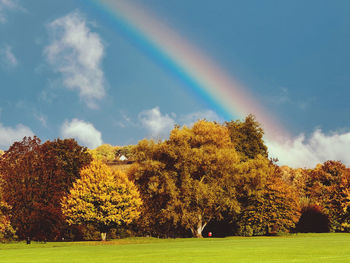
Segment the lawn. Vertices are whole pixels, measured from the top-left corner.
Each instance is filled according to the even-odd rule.
[[[254,237],[248,238],[240,237],[196,239],[165,239],[143,238],[131,238],[104,242],[65,242],[33,243],[29,245],[22,243],[0,244],[0,263],[13,262],[78,262],[121,262],[125,263],[132,262],[242,262],[261,262],[306,262],[310,263],[315,262],[319,263],[326,262],[350,262],[350,234],[332,234],[302,234],[273,237]]]

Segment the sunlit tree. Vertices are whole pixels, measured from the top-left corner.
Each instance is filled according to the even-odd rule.
[[[94,157],[93,158],[97,160],[101,160],[105,162],[110,162],[114,160],[115,160],[116,154],[117,151],[119,147],[110,145],[111,144],[104,144],[92,150],[89,150],[90,154]]]
[[[102,240],[105,241],[107,233],[111,228],[130,223],[140,215],[140,207],[142,203],[137,189],[131,181],[129,181],[125,174],[120,172],[113,172],[104,164],[100,161],[93,161],[89,166],[81,171],[81,178],[75,182],[69,194],[62,202],[62,210],[69,224],[92,224],[100,231]]]
[[[179,225],[190,230],[195,237],[202,237],[202,232],[209,221],[215,218],[221,218],[223,211],[239,211],[239,205],[236,198],[237,166],[239,162],[239,157],[231,143],[227,128],[215,123],[204,121],[199,121],[190,128],[185,127],[181,128],[177,127],[171,131],[169,140],[156,143],[152,141],[143,140],[136,147],[134,156],[137,162],[131,171],[131,175],[141,192],[146,208],[142,217],[150,221],[153,225],[171,222],[174,227]]]

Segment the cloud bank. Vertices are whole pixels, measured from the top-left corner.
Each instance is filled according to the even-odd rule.
[[[279,159],[279,164],[297,168],[299,167],[304,168],[304,167],[309,168],[315,167],[316,164],[324,162],[328,160],[337,160],[342,161],[345,165],[350,165],[350,132],[325,134],[321,130],[317,129],[308,139],[302,134],[291,140],[287,140],[283,142],[276,142],[270,141],[266,143],[269,150],[270,157],[275,157]]]
[[[44,52],[50,65],[52,65],[54,70],[62,75],[62,81],[66,88],[73,90],[78,90],[81,99],[86,102],[88,107],[93,108],[97,107],[96,101],[102,99],[105,95],[105,83],[104,74],[101,68],[101,63],[104,53],[104,47],[98,33],[91,32],[84,17],[77,12],[73,12],[50,23],[47,28],[51,36],[51,43],[45,48]]]
[[[33,137],[34,135],[33,131],[28,127],[21,124],[17,124],[15,128],[3,126],[0,122],[0,149],[7,150],[13,143],[17,141],[21,141],[25,136],[29,137],[29,136]]]
[[[77,119],[72,119],[74,120],[64,122],[61,128],[61,136],[64,138],[72,138],[76,139],[79,143],[91,149],[95,148],[99,146],[103,143],[102,138],[101,132],[96,129],[91,123],[87,122]]]

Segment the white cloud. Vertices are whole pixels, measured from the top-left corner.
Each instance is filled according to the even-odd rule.
[[[103,143],[102,138],[101,132],[96,129],[91,123],[76,119],[71,120],[73,121],[65,121],[61,128],[61,133],[62,137],[67,138],[75,138],[79,143],[92,149],[97,147],[101,145]]]
[[[15,141],[21,141],[25,136],[29,137],[30,136],[34,136],[34,134],[32,130],[28,127],[21,124],[17,124],[15,128],[3,126],[0,122],[0,148],[5,149],[9,148]]]
[[[0,0],[0,23],[6,23],[7,21],[6,15],[5,12],[12,10],[24,10],[18,3],[18,1],[14,0]]]
[[[3,67],[10,68],[16,67],[18,64],[18,62],[15,56],[12,51],[12,47],[8,45],[4,45],[3,47],[0,47],[0,62]]]
[[[291,140],[290,139],[283,142],[269,141],[267,144],[269,151],[271,157],[277,157],[279,160],[279,164],[286,165],[297,168],[298,167],[305,167],[309,168],[313,167],[318,163],[322,163],[328,160],[339,160],[348,165],[350,165],[350,132],[342,133],[333,133],[328,135],[323,133],[322,131],[318,129],[307,140],[303,134]]]
[[[145,110],[140,113],[139,115],[139,119],[144,128],[146,128],[152,138],[164,138],[169,136],[170,131],[174,128],[175,122],[176,121],[167,114],[163,115],[160,111],[159,107],[155,107],[155,108],[149,110]]]
[[[48,29],[51,35],[51,43],[46,47],[44,52],[47,57],[48,62],[52,65],[54,70],[62,75],[63,83],[67,89],[78,90],[81,98],[85,101],[90,108],[97,108],[96,100],[102,99],[105,95],[105,83],[104,74],[101,68],[101,63],[104,53],[104,47],[98,34],[90,30],[84,17],[77,12],[73,12],[61,18],[57,19],[48,25]]]

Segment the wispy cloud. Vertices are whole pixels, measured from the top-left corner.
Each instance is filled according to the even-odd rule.
[[[0,47],[0,62],[1,66],[7,69],[16,67],[18,65],[18,61],[12,50],[12,47],[6,44],[4,46]]]
[[[33,136],[34,134],[32,130],[28,127],[21,124],[16,125],[13,129],[13,127],[9,127],[3,126],[0,122],[0,148],[5,149],[9,148],[15,141],[19,141],[23,139],[26,136]]]
[[[7,17],[6,13],[9,11],[22,10],[22,11],[24,10],[16,0],[0,0],[0,23],[6,23],[7,21]]]
[[[146,129],[150,137],[160,139],[164,139],[168,137],[170,133],[170,131],[174,128],[175,124],[184,125],[189,127],[193,125],[197,121],[201,119],[205,119],[209,121],[215,121],[219,122],[223,120],[212,110],[207,110],[195,112],[178,116],[174,113],[166,114],[168,113],[161,113],[159,107],[154,107],[153,109],[145,110],[141,112],[138,116],[140,122],[142,127]]]
[[[74,12],[57,19],[50,23],[47,27],[51,37],[49,45],[45,48],[44,52],[48,61],[52,66],[54,70],[62,75],[62,80],[65,87],[72,90],[78,90],[81,98],[87,103],[88,107],[93,108],[97,107],[96,101],[102,99],[105,95],[105,81],[104,74],[101,68],[101,62],[104,55],[104,48],[100,36],[96,33],[91,31],[87,24],[86,20],[79,12]]]
[[[270,156],[278,158],[281,165],[287,165],[293,167],[305,167],[309,168],[313,167],[318,163],[322,163],[328,160],[339,160],[348,165],[350,164],[350,132],[336,132],[329,134],[325,134],[318,128],[308,139],[302,134],[295,138],[287,140],[283,142],[271,141],[267,142]]]
[[[101,145],[103,143],[102,139],[102,135],[100,131],[99,131],[94,127],[92,123],[86,122],[82,120],[76,119],[72,119],[74,120],[64,122],[61,128],[61,134],[63,138],[75,138],[79,143],[92,149],[97,147]]]
[[[304,110],[308,108],[315,100],[315,98],[301,98],[303,99],[297,98],[297,99],[292,97],[288,88],[284,87],[282,87],[277,90],[275,94],[266,97],[265,100],[269,103],[271,103],[277,105],[290,105],[295,107],[299,109],[300,110]]]
[[[210,110],[203,110],[205,111],[200,111],[192,113],[185,115],[180,116],[179,119],[179,123],[182,125],[191,126],[197,121],[202,119],[206,119],[208,121],[212,121],[221,122],[224,120],[218,116],[214,111]]]
[[[47,127],[47,118],[44,114],[40,112],[34,111],[34,117],[45,127]]]

